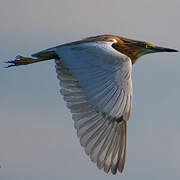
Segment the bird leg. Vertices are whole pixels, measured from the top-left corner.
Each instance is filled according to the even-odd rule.
[[[17,66],[30,64],[35,63],[42,61],[48,60],[50,59],[42,58],[31,58],[20,56],[16,56],[15,60],[4,62],[6,63],[10,63],[6,68],[12,67],[13,66]]]

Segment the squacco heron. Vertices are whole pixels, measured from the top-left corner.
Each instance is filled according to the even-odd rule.
[[[41,51],[32,55],[34,58],[28,58],[21,56],[17,56],[15,60],[7,62],[11,64],[7,67],[25,65],[48,60],[55,59],[57,76],[60,81],[61,93],[67,103],[67,106],[70,110],[74,121],[74,125],[77,130],[77,135],[80,139],[80,143],[84,148],[86,153],[99,169],[103,169],[107,174],[110,170],[115,175],[117,171],[122,172],[125,164],[126,148],[127,120],[128,121],[131,113],[132,101],[132,79],[131,77],[132,67],[142,55],[159,52],[177,52],[177,50],[155,46],[146,42],[138,41],[112,35],[99,35],[101,36],[91,37],[78,41],[61,45]]]

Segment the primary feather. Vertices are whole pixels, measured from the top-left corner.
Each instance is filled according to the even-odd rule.
[[[132,91],[131,72],[132,66],[130,58],[118,52],[112,48],[112,42],[89,42],[87,43],[83,43],[55,48],[54,50],[58,56],[55,61],[56,65],[57,76],[60,81],[61,90],[60,91],[67,103],[67,106],[71,111],[78,137],[80,138],[80,144],[84,147],[86,154],[90,156],[91,160],[96,163],[99,169],[104,168],[104,172],[109,172],[110,168],[113,174],[117,173],[117,168],[121,173],[124,167],[125,160],[127,121],[129,118],[131,110],[131,101]]]

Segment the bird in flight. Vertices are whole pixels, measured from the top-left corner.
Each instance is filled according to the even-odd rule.
[[[146,54],[160,52],[178,52],[177,50],[155,46],[149,43],[140,41],[132,40],[122,37],[111,35],[101,35],[99,36],[91,37],[78,41],[61,45],[41,51],[32,55],[33,58],[28,58],[18,55],[15,60],[7,62],[11,64],[7,67],[25,65],[48,60],[55,59],[55,64],[58,79],[60,80],[60,91],[72,114],[72,118],[74,121],[74,125],[77,131],[77,135],[80,139],[80,143],[84,148],[86,153],[99,169],[103,169],[107,174],[110,170],[114,175],[117,171],[122,172],[125,164],[126,150],[126,145],[127,123],[130,117],[132,104],[132,80],[131,75],[132,69],[132,65],[136,63],[140,57]]]

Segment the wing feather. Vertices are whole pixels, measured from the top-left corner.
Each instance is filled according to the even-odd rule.
[[[77,130],[77,135],[80,139],[80,143],[84,147],[86,154],[90,156],[91,160],[96,163],[98,168],[100,169],[104,168],[105,173],[110,171],[115,175],[118,169],[121,173],[123,171],[125,161],[126,139],[126,121],[130,118],[132,95],[131,68],[131,61],[126,56],[115,51],[109,43],[94,43],[90,43],[67,46],[57,49],[56,52],[60,59],[55,59],[56,65],[57,76],[60,81],[61,90],[60,91],[64,99],[67,103],[67,106],[71,111],[74,122],[74,126]]]

